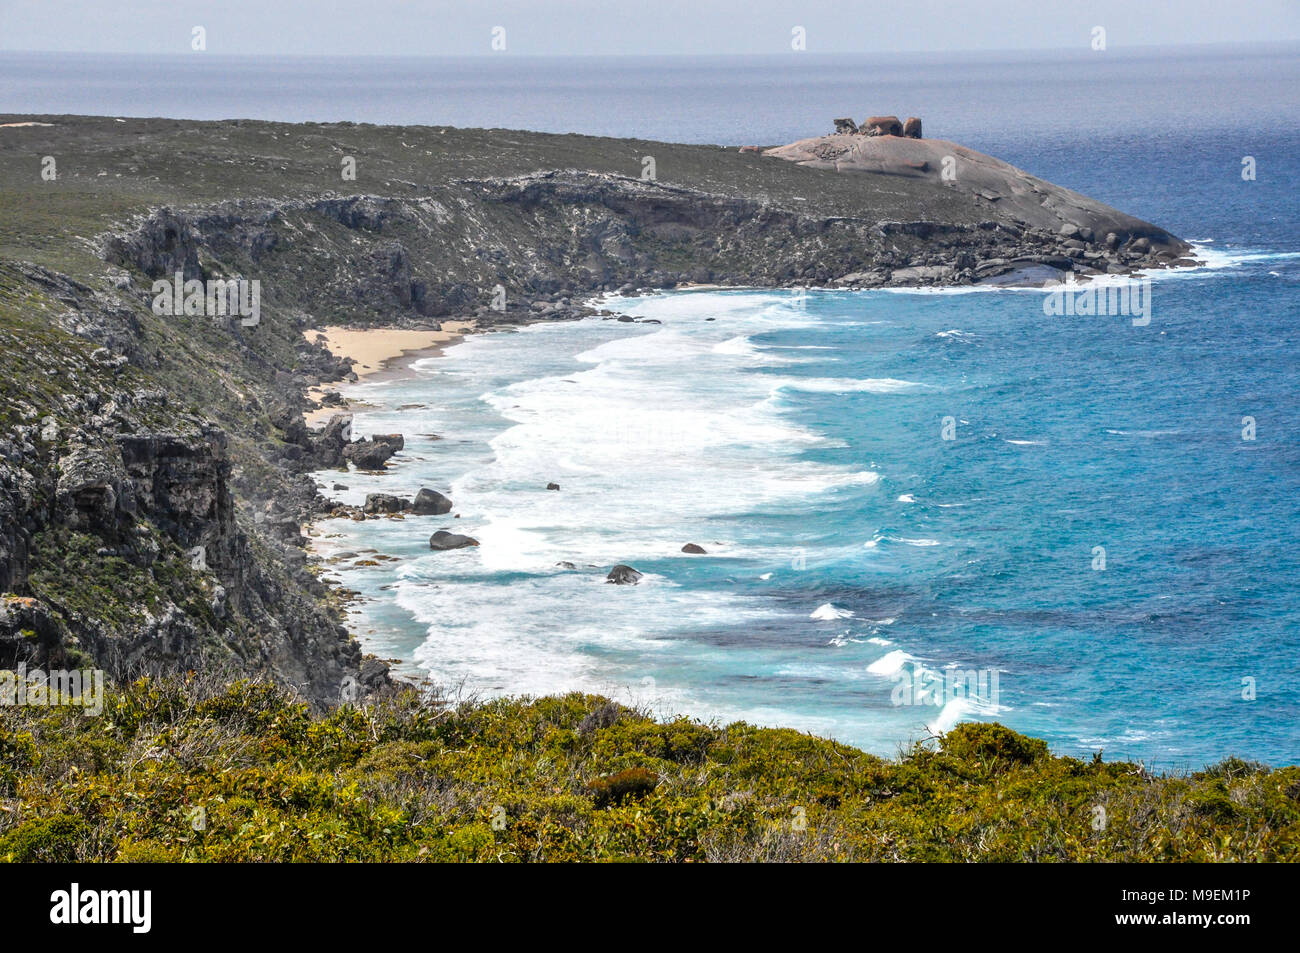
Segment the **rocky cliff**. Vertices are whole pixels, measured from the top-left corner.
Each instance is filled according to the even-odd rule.
[[[0,331],[5,429],[0,448],[0,668],[25,662],[32,667],[103,667],[119,680],[150,672],[198,670],[269,675],[322,705],[337,700],[348,679],[373,686],[383,682],[383,666],[365,662],[358,646],[323,601],[325,589],[306,571],[301,551],[266,530],[250,507],[257,494],[248,494],[243,513],[235,500],[228,433],[166,386],[167,376],[147,374],[118,353],[66,329],[86,330],[75,307],[94,304],[76,297],[76,287],[61,285],[68,301],[50,296],[43,275],[0,264]],[[291,496],[287,480],[277,490]]]

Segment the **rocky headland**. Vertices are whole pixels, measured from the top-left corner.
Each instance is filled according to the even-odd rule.
[[[391,519],[442,507],[437,497],[376,499],[346,514],[318,493],[308,472],[329,467],[381,470],[402,447],[403,435],[353,435],[347,414],[327,414],[330,385],[356,378],[353,363],[305,332],[328,325],[438,330],[444,323],[473,321],[476,332],[593,315],[592,296],[689,285],[870,287],[927,286],[1124,273],[1187,263],[1188,245],[1162,229],[956,144],[922,137],[919,118],[837,122],[838,132],[764,150],[496,130],[42,116],[1,118],[0,139],[0,414],[0,666],[95,663],[120,680],[145,672],[201,670],[269,676],[323,708],[340,699],[340,687],[369,692],[388,683],[386,664],[366,656],[343,624],[339,594],[323,584],[306,550],[305,524],[324,514]],[[259,280],[261,318],[252,326],[231,315],[157,313],[154,282]],[[430,539],[436,550],[477,544],[446,531]],[[617,566],[610,582],[635,583],[636,570]],[[313,409],[328,422],[309,428],[302,415]]]

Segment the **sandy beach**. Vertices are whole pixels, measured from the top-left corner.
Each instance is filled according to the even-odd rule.
[[[460,339],[475,328],[474,321],[443,321],[441,330],[415,330],[403,328],[353,328],[330,326],[304,331],[304,337],[311,342],[320,341],[335,356],[353,358],[353,369],[359,378],[372,380],[386,373],[396,372],[421,358],[438,355],[443,347]],[[316,427],[326,422],[334,414],[346,412],[358,405],[346,404],[318,407],[304,412],[304,419],[309,427]],[[340,388],[336,381],[308,389],[309,401],[318,402],[328,392]]]

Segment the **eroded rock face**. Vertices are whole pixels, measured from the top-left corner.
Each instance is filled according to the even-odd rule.
[[[56,506],[60,517],[70,527],[97,532],[115,530],[120,517],[119,504],[126,504],[126,509],[134,509],[132,488],[119,449],[115,446],[92,446],[80,444],[71,447],[59,462],[59,472],[56,484]]]
[[[857,124],[850,118],[835,118],[834,125],[836,134],[857,134],[858,130]]]
[[[860,129],[868,136],[903,136],[903,126],[897,116],[872,116],[865,119]]]
[[[380,289],[387,295],[385,302],[399,309],[409,309],[413,301],[412,270],[409,252],[399,241],[388,241],[380,244],[370,252],[366,263],[373,272],[374,278],[368,285]]]
[[[185,280],[204,278],[197,251],[202,237],[188,216],[165,207],[151,213],[136,230],[125,234],[111,236],[105,243],[104,256],[107,260],[121,266],[138,268],[152,278],[173,278],[176,272],[181,272]]]
[[[121,437],[118,442],[125,467],[134,484],[134,507],[147,511],[156,523],[185,548],[207,543],[214,536],[224,537],[234,531],[234,506],[228,483],[230,466],[226,456],[226,437],[220,430],[209,429],[197,436],[166,434],[132,434]],[[210,551],[208,557],[211,564],[215,555]]]
[[[393,456],[396,451],[392,445],[384,441],[376,440],[361,440],[349,444],[343,448],[342,455],[343,459],[350,461],[360,470],[381,470],[386,469],[386,462]]]
[[[318,434],[310,435],[309,442],[313,457],[320,468],[337,467],[344,462],[344,449],[350,445],[352,433],[352,416],[340,414],[331,417]]]
[[[410,208],[400,201],[384,197],[364,195],[322,200],[312,204],[312,210],[350,229],[380,232],[395,225],[411,221]]]
[[[36,599],[6,593],[0,596],[0,669],[12,670],[24,662],[30,667],[66,667],[68,660],[66,643],[68,634],[66,628],[50,607]]]
[[[922,122],[920,118],[914,116],[908,118],[903,125],[903,136],[910,138],[919,139],[923,138],[922,133]]]
[[[23,661],[36,665],[93,664],[117,680],[151,672],[202,671],[240,675],[267,673],[321,706],[336,700],[338,682],[361,672],[361,650],[304,589],[315,581],[296,577],[294,567],[304,564],[298,521],[270,508],[256,548],[239,519],[230,487],[230,468],[224,432],[209,426],[167,433],[148,429],[124,410],[129,405],[146,406],[147,395],[121,392],[106,406],[112,413],[88,414],[63,423],[67,442],[0,460],[0,541],[5,557],[4,594],[0,594],[0,664]],[[63,604],[64,592],[90,592],[98,602]],[[40,579],[31,596],[11,589],[29,586],[29,561]],[[48,481],[40,493],[23,490],[27,479]],[[40,431],[53,437],[57,425],[47,422]]]

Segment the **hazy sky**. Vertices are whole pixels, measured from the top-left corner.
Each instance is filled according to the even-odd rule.
[[[207,51],[222,54],[339,54],[490,55],[734,53],[790,53],[793,27],[804,27],[808,52],[846,52],[1086,47],[1096,26],[1104,27],[1109,48],[1190,43],[1300,40],[1300,3],[1295,0],[989,0],[859,0],[459,0],[122,0],[0,0],[0,50],[190,53],[192,27],[205,27]],[[492,53],[492,30],[504,26],[506,52]]]

